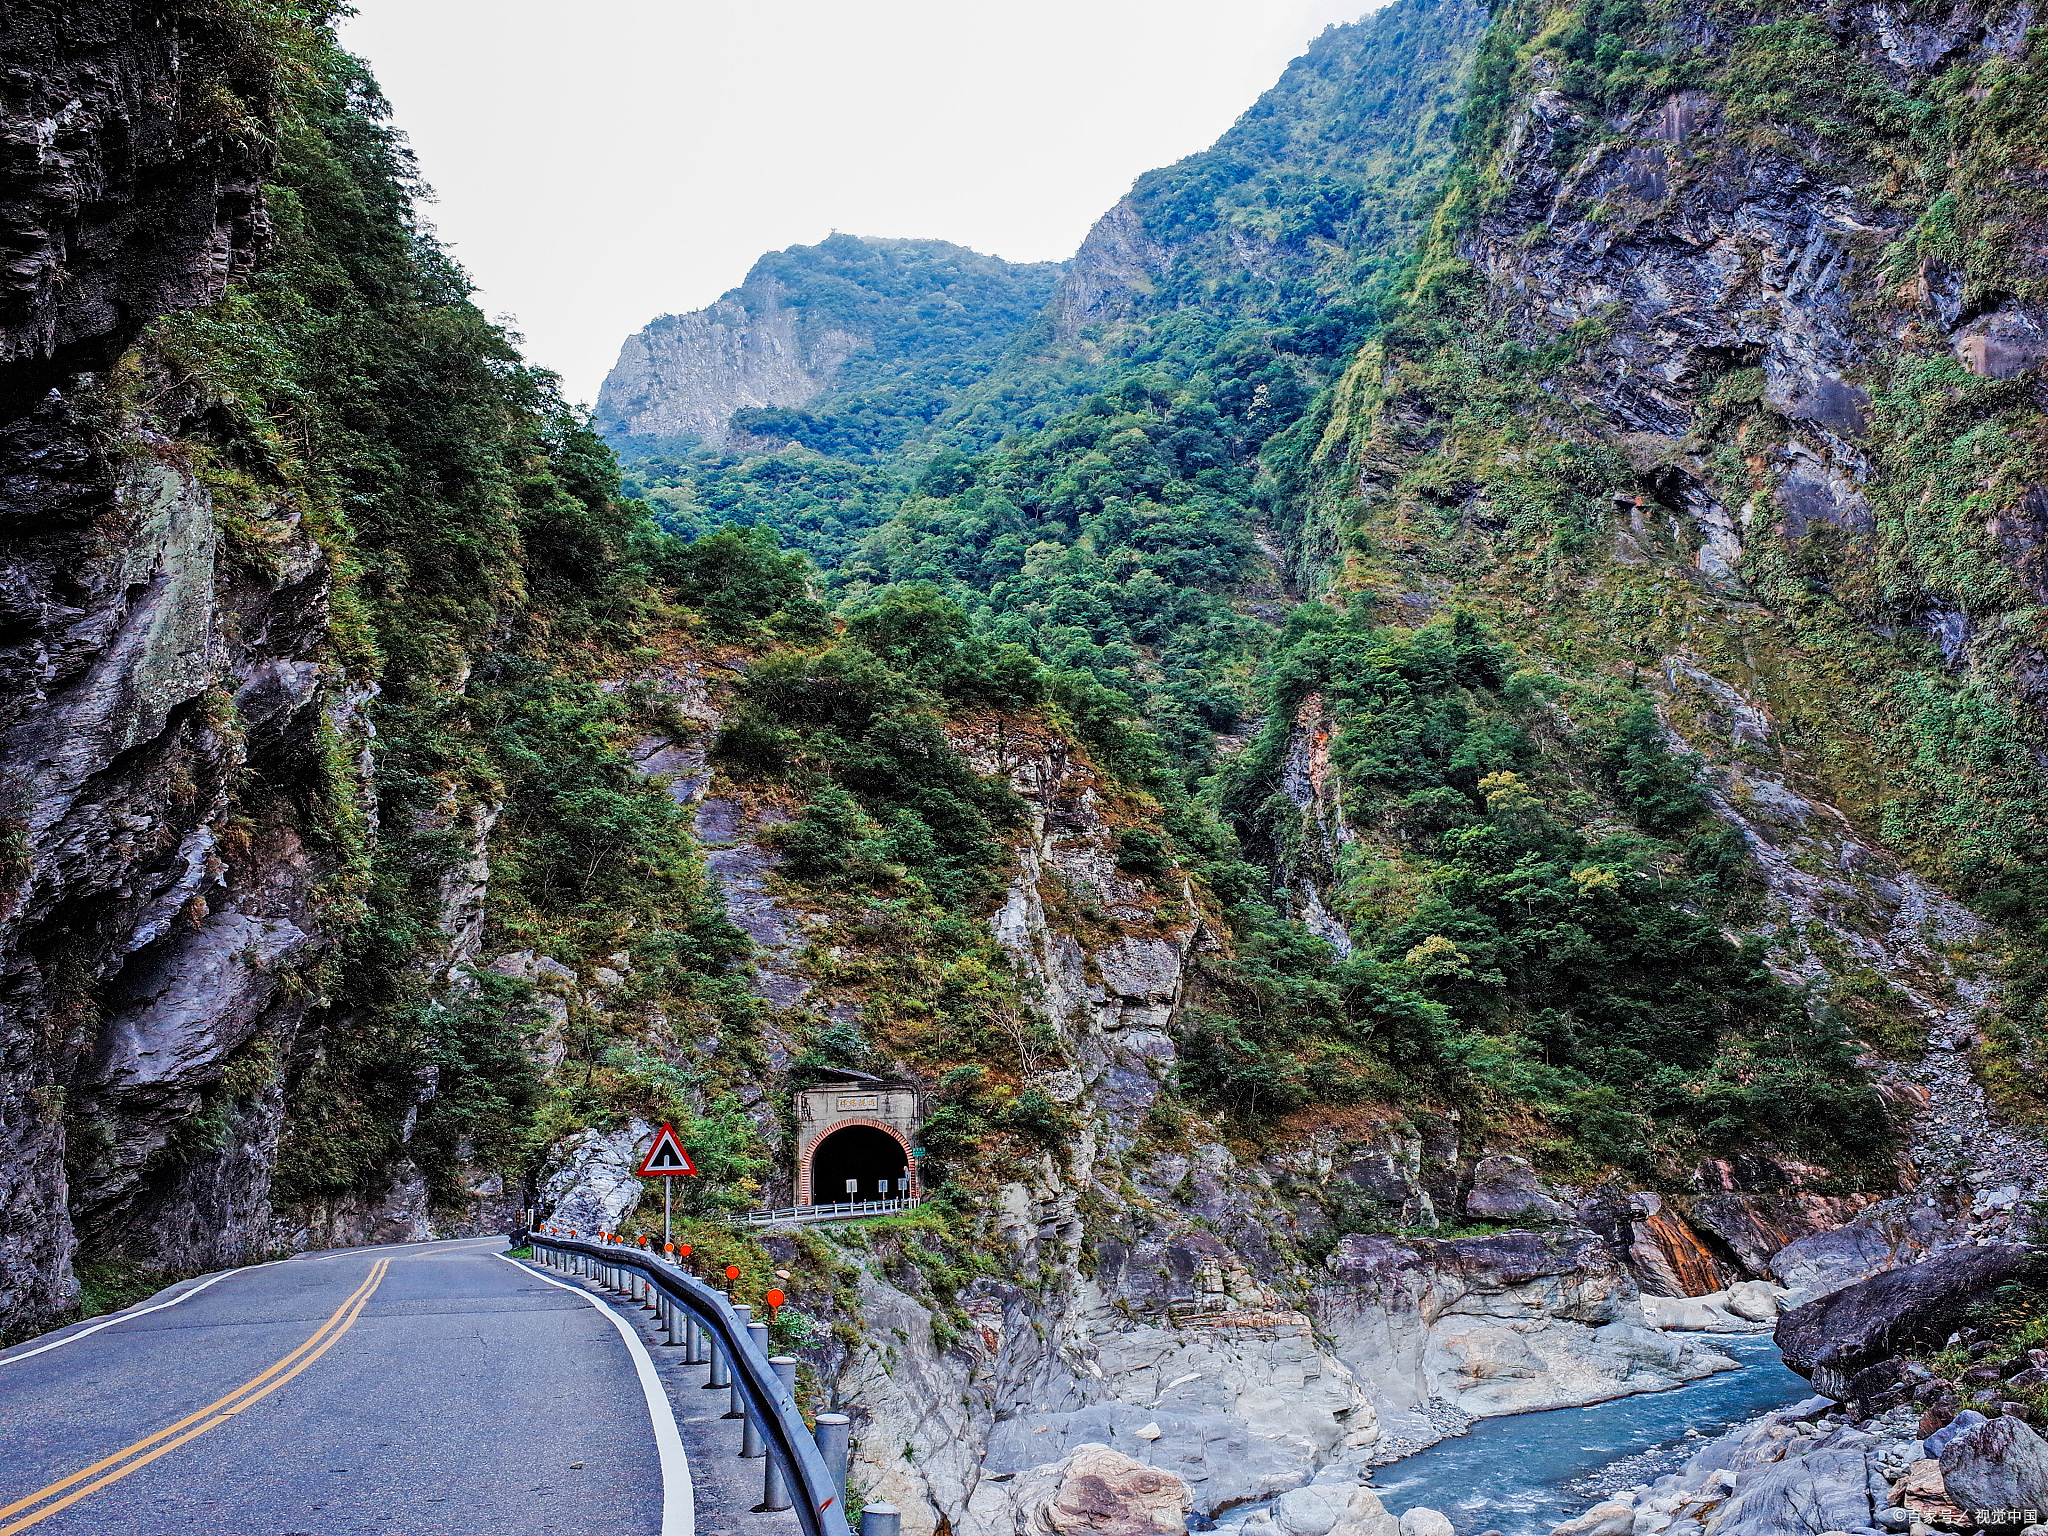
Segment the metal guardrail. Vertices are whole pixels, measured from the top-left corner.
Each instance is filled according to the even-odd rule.
[[[907,1196],[878,1201],[856,1202],[801,1206],[747,1213],[744,1219],[751,1224],[764,1224],[781,1221],[833,1220],[885,1214],[914,1208],[921,1203],[921,1197]]]
[[[816,1439],[803,1420],[793,1395],[795,1358],[766,1356],[767,1324],[750,1320],[750,1310],[663,1260],[623,1245],[530,1231],[515,1234],[514,1246],[527,1245],[540,1263],[589,1278],[610,1289],[653,1304],[668,1343],[685,1347],[685,1362],[709,1366],[708,1387],[730,1387],[734,1415],[746,1418],[742,1456],[766,1456],[763,1510],[793,1510],[806,1536],[851,1536],[845,1513],[849,1422],[844,1415],[820,1414]],[[885,1505],[869,1507],[868,1515],[896,1511]],[[863,1533],[876,1523],[863,1516]]]

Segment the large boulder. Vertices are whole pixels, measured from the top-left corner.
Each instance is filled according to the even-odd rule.
[[[1641,1300],[1645,1319],[1652,1327],[1673,1331],[1734,1332],[1751,1325],[1746,1320],[1724,1310],[1725,1293],[1714,1293],[1704,1296],[1690,1297],[1645,1295]]]
[[[1359,1483],[1319,1482],[1283,1494],[1273,1503],[1272,1520],[1286,1536],[1399,1536],[1397,1519],[1386,1512],[1377,1494]]]
[[[1492,1219],[1522,1219],[1555,1220],[1567,1215],[1564,1207],[1544,1193],[1532,1165],[1524,1158],[1497,1153],[1480,1159],[1474,1171],[1474,1185],[1464,1200],[1468,1215]]]
[[[1752,1322],[1770,1322],[1776,1319],[1780,1311],[1780,1290],[1767,1281],[1742,1281],[1727,1287],[1722,1305],[1736,1316]]]
[[[2019,1245],[1990,1245],[1954,1248],[1919,1263],[1870,1278],[1783,1314],[1774,1336],[1787,1365],[1811,1379],[1818,1390],[1841,1401],[1849,1398],[1849,1379],[1865,1367],[1899,1353],[1940,1342],[1960,1324],[1971,1307],[1987,1299],[1998,1286],[2023,1274],[2034,1259],[2033,1250]]]
[[[556,1167],[544,1182],[540,1204],[543,1214],[552,1224],[587,1235],[617,1229],[641,1198],[645,1181],[636,1176],[641,1143],[653,1134],[654,1126],[636,1117],[609,1135],[587,1128],[564,1141],[555,1149]]]
[[[1031,1469],[1017,1477],[1014,1502],[1018,1536],[1184,1536],[1191,1501],[1187,1484],[1174,1473],[1145,1464],[1101,1444],[1082,1445],[1056,1463]]]
[[[2001,1417],[1971,1426],[1948,1442],[1939,1452],[1942,1481],[1948,1499],[1978,1521],[1987,1521],[1986,1511],[2034,1510],[2029,1520],[2039,1520],[2041,1511],[2048,1510],[2048,1444],[2020,1419]]]
[[[1741,1478],[1739,1492],[1723,1506],[1713,1528],[1717,1536],[1783,1536],[1871,1529],[1875,1513],[1870,1470],[1863,1450],[1852,1448],[1819,1449]]]

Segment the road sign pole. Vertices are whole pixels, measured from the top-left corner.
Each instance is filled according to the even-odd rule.
[[[664,1245],[672,1244],[672,1221],[671,1216],[672,1202],[671,1198],[672,1182],[669,1178],[663,1178],[664,1196]]]

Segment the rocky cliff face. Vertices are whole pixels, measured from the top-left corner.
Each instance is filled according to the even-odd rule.
[[[604,482],[555,478],[579,434],[464,300],[453,271],[407,223],[404,157],[359,66],[303,15],[254,5],[12,7],[0,27],[7,280],[0,305],[0,866],[0,1330],[32,1331],[78,1303],[80,1269],[102,1276],[102,1302],[127,1286],[301,1246],[501,1223],[523,1196],[520,1170],[490,1142],[496,1109],[464,1087],[476,1053],[517,1028],[520,1012],[472,995],[498,814],[516,801],[516,781],[448,772],[446,721],[490,699],[508,667],[559,700],[527,625],[575,627],[576,594],[617,575],[619,538]],[[537,550],[576,551],[570,571],[518,553],[521,518]],[[518,1057],[492,1064],[517,1094]],[[263,185],[289,185],[280,215]]]
[[[1826,995],[1858,1035],[1908,1138],[1916,1218],[1891,1205],[1859,1219],[1855,1231],[1946,1233],[2001,1230],[2048,1167],[2011,1065],[2033,1053],[2030,919],[2001,934],[1984,915],[2006,912],[2041,825],[2030,611],[2031,544],[2018,535],[2033,477],[2035,257],[2013,246],[1947,244],[1933,233],[1977,178],[1999,176],[2034,75],[2023,8],[1961,8],[1908,21],[1884,11],[1695,13],[1667,29],[1593,13],[1547,42],[1512,15],[1495,32],[1489,66],[1514,85],[1480,121],[1421,275],[1414,318],[1365,352],[1333,402],[1321,449],[1332,495],[1324,548],[1348,543],[1340,581],[1425,611],[1442,602],[1476,605],[1559,673],[1618,675],[1652,692],[1672,742],[1697,755],[1715,814],[1738,834],[1762,881],[1774,970]],[[1721,61],[1678,90],[1590,60],[1628,47]],[[1940,163],[1922,161],[1909,110],[1940,120],[1953,146]],[[1848,1235],[1810,1240],[1850,1265]],[[2009,217],[2030,229],[2034,204],[2021,197]],[[1854,101],[1821,89],[1855,81]]]
[[[802,406],[829,387],[848,358],[869,341],[865,335],[849,329],[802,325],[803,313],[789,306],[779,283],[761,282],[746,297],[728,296],[706,309],[659,320],[626,341],[599,394],[598,409],[611,431],[635,437],[691,438],[714,447],[726,443],[733,411],[747,407]]]
[[[819,245],[772,253],[758,262],[743,284],[703,310],[662,317],[628,340],[600,392],[595,417],[607,437],[632,449],[728,443],[734,411],[805,407],[828,393],[878,384],[888,388],[934,364],[950,391],[988,369],[1013,334],[1032,319],[1057,269],[1052,263],[1014,264],[939,241],[868,239],[836,234]]]
[[[0,949],[7,1069],[0,1081],[0,1307],[14,1324],[64,1308],[76,1294],[69,1264],[79,1215],[180,1267],[234,1262],[248,1251],[267,1188],[267,1166],[249,1150],[275,1138],[278,1108],[267,1043],[288,1039],[307,1002],[296,983],[323,949],[317,889],[332,867],[290,788],[318,773],[322,738],[360,736],[357,700],[331,686],[313,655],[325,623],[330,566],[304,529],[284,529],[261,570],[222,554],[215,505],[183,450],[205,403],[163,376],[121,375],[116,364],[160,313],[216,300],[262,253],[267,227],[257,187],[272,165],[261,126],[274,101],[273,60],[231,15],[200,8],[171,18],[137,5],[10,8],[0,40],[7,57],[4,220],[10,256],[0,315],[0,456],[6,461],[0,767],[8,850]],[[179,1172],[143,1194],[140,1173],[169,1159]]]

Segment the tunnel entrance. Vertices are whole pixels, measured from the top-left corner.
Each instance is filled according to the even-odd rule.
[[[817,1143],[811,1158],[810,1200],[817,1204],[896,1199],[909,1193],[907,1154],[902,1143],[891,1133],[872,1126],[855,1124],[832,1131]]]

